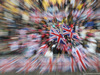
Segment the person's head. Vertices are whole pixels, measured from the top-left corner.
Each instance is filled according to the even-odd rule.
[[[46,38],[49,39],[49,34],[46,34]]]
[[[63,20],[66,20],[66,17],[63,17]]]
[[[69,37],[66,35],[64,35],[65,39],[67,39]]]
[[[55,18],[51,21],[54,23],[58,22],[57,21],[57,19]]]
[[[73,9],[75,11],[77,7],[76,5]]]
[[[50,46],[50,42],[46,42],[46,43],[48,46],[49,47]]]
[[[57,42],[55,40],[51,43],[56,44]]]
[[[44,27],[42,27],[42,30],[46,30],[46,28]]]
[[[65,54],[65,52],[66,51],[62,50],[62,54]]]
[[[69,16],[72,16],[72,10],[69,14]]]
[[[68,37],[68,42],[72,43],[71,42],[71,38],[69,37]]]
[[[49,48],[50,48],[49,51],[52,51],[52,45],[50,45]]]
[[[50,3],[50,7],[53,7],[53,5],[54,4]]]
[[[28,23],[27,22],[26,27],[30,27],[30,24]]]
[[[89,19],[89,22],[94,21],[91,19]]]
[[[65,19],[64,21],[65,25],[67,22]]]
[[[38,25],[34,25],[34,28],[38,29]]]
[[[82,21],[79,25],[80,27],[84,25],[83,24]]]
[[[44,19],[39,23],[43,24],[46,24],[45,20]]]
[[[86,20],[82,20],[82,23],[86,22],[84,21]]]
[[[72,4],[70,4],[69,7],[72,8]]]

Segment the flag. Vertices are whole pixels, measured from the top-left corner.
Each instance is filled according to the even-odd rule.
[[[75,34],[75,32],[74,31],[71,27],[69,33],[70,34],[67,34],[71,39],[76,37],[74,36]],[[66,29],[66,31],[67,31],[67,30]]]
[[[81,13],[80,11],[76,11],[74,15],[75,18],[79,17]]]
[[[52,20],[54,18],[53,14],[49,13],[47,13],[46,16],[48,20]]]
[[[26,61],[27,60],[22,57],[20,59],[18,56],[17,60],[18,58],[18,61],[14,63],[15,67],[15,71],[19,70],[24,64]]]
[[[14,59],[10,58],[7,58],[9,59],[4,59],[4,64],[2,64],[1,68],[0,66],[0,71],[3,73],[11,71],[15,69],[15,67],[14,63],[17,62],[18,59],[12,58]]]
[[[61,72],[63,68],[65,65],[64,64],[64,60],[63,62],[64,56],[61,55],[57,60],[57,71]],[[64,66],[63,66],[63,65],[64,65]]]
[[[64,24],[62,26],[63,31],[63,35],[69,35],[71,31],[71,28],[68,26]]]
[[[89,9],[86,9],[83,14],[87,16],[85,17],[90,17],[93,13],[93,11],[90,7]]]
[[[18,73],[23,72],[27,72],[27,69],[31,61],[31,58],[27,59],[26,60],[23,64],[22,67],[21,67],[15,72]]]
[[[72,48],[72,54],[74,57],[80,71],[86,71],[89,66],[91,66],[91,65],[88,61],[86,55],[81,52],[80,51],[78,48]]]
[[[72,28],[69,27],[65,25],[62,25],[63,33],[63,35],[67,35],[71,38],[73,38],[74,33],[75,34]]]
[[[56,60],[51,58],[43,58],[45,59],[41,59],[40,72],[40,73],[51,72],[56,70],[56,66],[55,68],[56,64]]]
[[[29,67],[27,67],[25,72],[28,73],[26,72],[31,72],[38,69],[39,67],[39,63],[40,63],[38,59],[39,58],[32,58],[28,66]]]
[[[67,46],[64,44],[60,44],[59,46],[61,50],[66,51],[67,51]]]
[[[61,13],[58,13],[54,15],[57,19],[57,20],[61,21],[61,20],[63,17]]]
[[[45,54],[47,50],[48,46],[49,45],[45,44],[41,46],[37,53],[37,54],[41,54],[45,55]]]
[[[83,55],[88,54],[90,52],[86,49],[80,44],[80,45],[77,46],[77,47]]]
[[[32,38],[36,38],[38,36],[34,34],[30,34],[30,35],[27,36],[32,39]]]
[[[92,13],[93,13],[92,8],[89,8],[86,13],[88,18],[89,17],[90,17]]]
[[[90,57],[85,54],[89,54],[89,52],[85,49],[81,46],[83,45],[81,45],[77,46],[77,47],[81,54],[84,62],[85,62],[86,65],[89,70],[93,70],[98,71],[98,67],[97,62],[98,64],[98,59],[95,55],[95,57]]]
[[[51,29],[50,29],[50,36],[49,39],[50,41],[55,40],[56,41],[57,40],[57,37],[56,34],[59,34],[59,31],[56,30],[56,29],[55,29],[51,26]],[[53,33],[55,33],[53,34]],[[55,34],[55,35],[54,34]]]
[[[75,35],[72,37],[78,40],[81,40],[81,37],[77,34],[79,33],[74,33],[73,35]]]
[[[32,21],[35,21],[33,22],[37,23],[41,21],[41,18],[40,13],[35,12],[37,13],[32,13],[30,17]]]
[[[70,57],[70,68],[71,72],[76,72],[77,68],[77,66],[74,58],[72,57]]]
[[[70,37],[71,38],[77,39],[81,39],[77,33],[75,33],[75,31],[71,28],[68,26],[64,24],[62,26],[63,31],[63,35],[66,35]]]
[[[91,70],[94,71],[92,70],[99,72],[99,67],[100,67],[98,63],[99,63],[99,61],[98,57],[97,57],[93,55],[93,56],[88,58],[88,60],[91,65],[89,68],[89,70]]]
[[[28,73],[26,72],[31,72],[39,68],[39,65],[40,63],[37,55],[31,58],[26,59],[22,66],[17,70],[17,73],[23,72]]]
[[[66,57],[62,54],[61,56],[57,58],[57,71],[62,72],[66,72],[70,70],[70,61],[68,57]]]
[[[59,47],[61,43],[62,44],[68,45],[66,43],[66,41],[63,34],[59,34],[61,33],[55,29],[51,26],[50,35],[50,39],[49,37],[50,41],[54,40],[57,41],[58,44],[57,47],[58,48],[61,48]]]
[[[10,42],[9,44],[11,51],[18,50],[19,48],[19,42],[17,41],[13,41],[15,42]]]

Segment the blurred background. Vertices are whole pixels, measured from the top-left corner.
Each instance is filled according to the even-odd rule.
[[[0,0],[0,57],[17,57],[15,56],[22,57],[30,57],[35,55],[41,46],[41,45],[46,44],[49,40],[49,35],[50,27],[55,25],[58,24],[63,24],[63,23],[72,27],[73,26],[75,32],[78,33],[82,40],[81,39],[83,47],[87,49],[92,53],[97,55],[100,56],[100,0]],[[59,51],[53,51],[53,54],[57,54],[62,53]],[[13,73],[11,74],[13,75]],[[57,75],[59,75],[58,73]],[[77,75],[79,75],[78,73]]]
[[[64,16],[67,20],[71,17],[68,17],[68,16],[71,11],[77,14],[73,14],[73,18],[72,16],[73,22],[72,20],[73,24],[77,27],[75,27],[77,31],[80,30],[81,30],[81,34],[79,31],[84,41],[85,40],[87,39],[86,35],[88,31],[89,36],[91,35],[92,37],[92,32],[94,37],[97,41],[97,45],[96,52],[100,52],[100,13],[99,15],[100,9],[100,1],[98,0],[0,0],[0,35],[0,54],[3,55],[5,53],[13,52],[12,51],[10,47],[10,43],[13,41],[18,42],[21,33],[22,34],[20,30],[26,28],[26,30],[29,29],[29,32],[28,30],[27,35],[31,34],[32,33],[37,33],[43,37],[40,37],[42,42],[45,40],[43,40],[45,36],[48,36],[48,31],[50,30],[50,26],[54,23],[52,23],[53,18],[56,18],[57,20],[57,21],[61,22]],[[70,25],[70,21],[66,21],[68,25],[69,23]],[[22,43],[22,42],[23,41],[19,42]],[[47,35],[44,34],[46,33]]]

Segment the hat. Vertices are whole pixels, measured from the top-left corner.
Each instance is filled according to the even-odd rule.
[[[90,37],[93,37],[96,36],[92,33],[91,33],[86,34]]]

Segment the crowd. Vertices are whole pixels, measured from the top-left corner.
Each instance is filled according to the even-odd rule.
[[[34,63],[29,65],[29,66],[32,65],[32,68],[30,68],[33,72],[36,68],[40,69],[40,73],[44,73],[47,70],[49,70],[49,72],[55,71],[56,70],[66,72],[64,71],[69,71],[69,67],[71,67],[71,72],[77,71],[75,70],[78,69],[81,71],[85,71],[88,70],[86,69],[99,71],[99,69],[100,65],[96,65],[99,61],[98,57],[95,56],[100,54],[96,52],[97,48],[97,37],[96,32],[99,32],[99,30],[95,22],[95,21],[99,20],[94,18],[96,18],[98,14],[95,14],[95,10],[97,10],[96,6],[97,2],[97,0],[49,0],[51,1],[45,0],[38,0],[39,4],[39,5],[41,8],[42,12],[38,11],[39,10],[34,10],[34,12],[29,12],[30,16],[30,20],[34,22],[34,24],[29,24],[31,23],[24,24],[24,26],[19,28],[20,29],[15,29],[15,31],[16,35],[13,37],[9,39],[11,39],[10,42],[8,42],[11,52],[7,54],[11,54],[16,53],[24,55],[24,57],[29,57],[25,59],[25,64],[19,67],[18,68],[17,72],[24,71],[26,71],[27,70],[22,68],[28,68],[24,66],[30,63]],[[39,57],[41,55],[45,57],[47,58],[39,59]],[[34,58],[29,58],[33,56],[33,55],[37,56]],[[53,57],[56,55],[58,55],[57,59]],[[20,59],[16,61],[19,63],[21,63],[19,61]],[[66,55],[67,55],[67,57],[63,56]],[[38,63],[34,62],[37,61]],[[46,62],[47,59],[47,64]],[[26,62],[28,61],[29,63]],[[62,64],[63,62],[63,66]],[[29,67],[28,70],[29,71]]]
[[[20,46],[27,48],[25,50],[27,50],[31,51],[28,47],[30,47],[28,43],[32,44],[30,45],[37,43],[36,48],[37,49],[32,50],[30,53],[34,54],[34,50],[35,50],[35,54],[36,53],[41,45],[46,44],[50,41],[50,29],[52,25],[54,28],[54,29],[58,30],[60,29],[61,34],[63,33],[62,28],[58,28],[62,25],[66,25],[66,26],[71,28],[76,34],[77,32],[78,37],[82,39],[80,40],[82,45],[93,53],[96,53],[97,41],[95,40],[95,36],[94,32],[98,32],[96,24],[95,23],[94,24],[96,15],[94,10],[96,9],[93,6],[95,5],[96,1],[94,0],[90,2],[82,0],[83,1],[78,1],[78,3],[73,0],[69,1],[71,0],[64,0],[66,1],[59,4],[59,2],[53,3],[52,4],[52,0],[49,4],[49,6],[43,6],[43,3],[46,3],[44,2],[42,2],[42,7],[41,4],[41,0],[39,0],[39,3],[42,8],[46,8],[47,9],[42,12],[37,11],[30,13],[31,15],[30,19],[34,21],[36,24],[33,25],[29,24],[25,24],[24,28],[16,29],[16,37],[14,38],[10,38],[13,40],[8,44],[10,44],[10,47],[11,51],[17,51],[17,48],[18,50]],[[53,48],[51,48],[54,54],[58,54],[60,51],[60,54],[62,50],[58,50],[57,51],[56,46]],[[66,39],[70,41],[71,39],[70,37],[64,36],[65,38]],[[52,43],[52,47],[53,46],[56,45],[57,41],[55,41]],[[24,44],[27,43],[28,45]],[[12,41],[13,41],[15,42],[13,43]],[[90,44],[91,42],[91,46]],[[32,47],[34,48],[34,46]],[[22,51],[23,53],[23,50]]]

